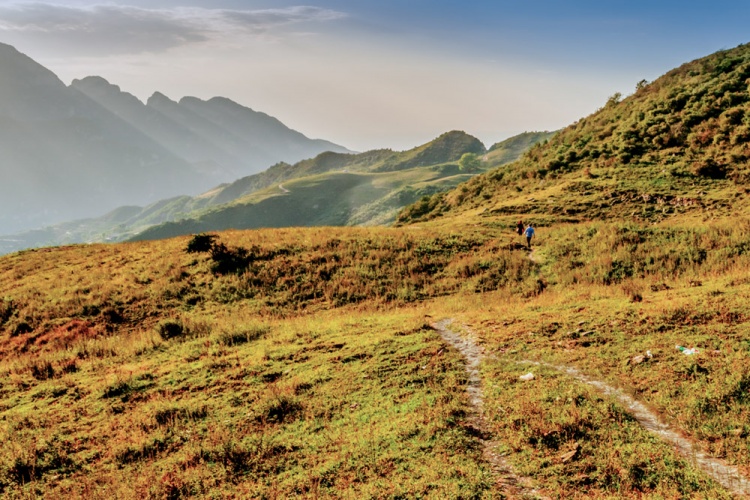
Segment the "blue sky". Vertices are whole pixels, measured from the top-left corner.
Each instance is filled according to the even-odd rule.
[[[308,136],[325,138],[358,150],[385,147],[406,150],[451,129],[462,129],[490,144],[525,130],[556,130],[594,111],[614,92],[630,93],[638,80],[655,78],[684,62],[750,41],[750,2],[718,0],[709,4],[669,1],[570,1],[326,0],[286,1],[192,0],[0,1],[0,42],[11,44],[54,71],[66,83],[90,75],[100,75],[144,100],[157,89],[175,100],[188,94],[203,98],[221,95],[277,117]]]

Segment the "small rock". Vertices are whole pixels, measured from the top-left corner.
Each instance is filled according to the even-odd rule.
[[[524,381],[530,381],[534,379],[535,377],[533,373],[530,372],[526,374],[519,377],[519,380]]]
[[[651,292],[655,292],[672,289],[671,288],[671,287],[665,283],[660,283],[662,284],[654,284],[650,285]]]
[[[646,360],[646,356],[642,355],[637,355],[630,359],[630,363],[634,365],[640,364],[644,362]]]
[[[580,445],[576,442],[573,446],[572,450],[566,453],[565,453],[559,457],[561,461],[561,462],[566,463],[572,460],[577,456],[580,449]]]

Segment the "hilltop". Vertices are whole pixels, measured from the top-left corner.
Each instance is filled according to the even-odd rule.
[[[639,82],[634,94],[624,99],[616,94],[599,110],[564,129],[544,144],[537,144],[518,161],[471,180],[452,193],[439,194],[417,210],[403,213],[402,222],[475,210],[489,216],[507,215],[508,220],[525,216],[549,221],[623,218],[656,222],[687,212],[700,217],[745,213],[750,164],[750,116],[747,112],[750,97],[746,82],[750,74],[750,46],[743,45],[683,65],[652,82]]]

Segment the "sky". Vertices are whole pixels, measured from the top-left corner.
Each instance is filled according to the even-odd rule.
[[[176,100],[188,95],[205,99],[221,95],[255,110],[267,113],[311,138],[323,138],[358,151],[380,148],[403,150],[422,144],[449,130],[463,130],[479,138],[487,146],[524,131],[557,130],[597,110],[613,93],[631,94],[639,80],[652,80],[682,63],[750,41],[750,2],[721,0],[706,2],[643,0],[475,0],[210,0],[65,0],[28,2],[0,0],[0,42],[10,44],[57,74],[67,85],[74,79],[98,74],[144,101],[157,90]]]

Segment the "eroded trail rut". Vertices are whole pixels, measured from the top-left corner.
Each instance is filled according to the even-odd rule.
[[[483,446],[483,453],[485,458],[490,465],[497,485],[509,498],[544,498],[537,491],[530,487],[530,480],[519,476],[515,473],[509,463],[497,451],[498,443],[491,439],[486,420],[483,415],[483,395],[479,367],[483,356],[482,351],[472,340],[465,338],[449,329],[452,320],[446,319],[432,325],[446,343],[457,349],[462,355],[466,362],[466,369],[469,380],[467,390],[473,410],[470,423],[478,430]]]
[[[544,366],[565,373],[578,380],[594,387],[604,394],[615,398],[628,409],[629,413],[646,429],[661,439],[672,444],[681,455],[696,465],[724,487],[736,495],[746,496],[750,495],[750,481],[742,475],[737,467],[729,465],[725,461],[709,456],[697,449],[694,443],[681,435],[676,429],[661,421],[659,417],[644,405],[630,396],[604,382],[592,378],[571,367],[527,361],[523,363],[539,366]]]
[[[654,413],[641,403],[618,389],[602,381],[590,377],[571,367],[528,361],[523,364],[547,367],[567,374],[571,377],[594,387],[603,394],[616,398],[643,427],[661,439],[672,444],[681,455],[696,465],[733,494],[741,496],[750,496],[750,481],[740,473],[739,469],[719,459],[711,457],[702,452],[688,439],[682,436],[676,429],[665,423]],[[469,376],[469,384],[467,389],[474,412],[475,425],[481,430],[483,436],[488,436],[486,421],[482,415],[483,397],[479,368],[482,358],[482,350],[470,339],[453,332],[448,328],[453,321],[448,319],[432,325],[446,343],[457,349],[466,360],[466,370]],[[484,437],[485,457],[491,465],[498,481],[509,495],[521,497],[539,497],[539,493],[527,486],[528,480],[518,477],[504,458],[494,452],[498,444]]]

